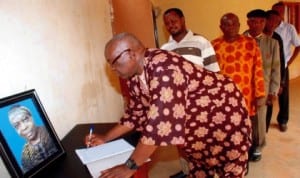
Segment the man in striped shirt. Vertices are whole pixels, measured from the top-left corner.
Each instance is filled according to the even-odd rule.
[[[169,41],[163,45],[162,45],[161,49],[173,51],[181,55],[188,60],[194,63],[202,66],[206,69],[210,71],[216,72],[220,71],[220,69],[216,59],[214,49],[211,44],[207,39],[202,36],[195,34],[190,30],[187,30],[185,22],[185,18],[183,13],[180,9],[176,8],[171,8],[166,10],[163,16],[164,23],[167,30],[170,34]]]

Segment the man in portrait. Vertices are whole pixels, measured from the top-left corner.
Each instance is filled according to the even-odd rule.
[[[53,140],[50,136],[48,130],[43,126],[37,126],[34,121],[34,120],[30,111],[27,107],[19,105],[14,105],[9,109],[8,114],[9,122],[14,128],[18,134],[26,140],[26,142],[23,147],[21,159],[22,169],[25,172],[29,171],[47,158],[57,152],[58,150]]]

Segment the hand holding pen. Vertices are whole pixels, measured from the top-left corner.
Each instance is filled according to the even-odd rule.
[[[104,137],[101,135],[95,134],[94,132],[94,128],[92,127],[91,126],[89,132],[85,137],[85,143],[87,147],[87,148],[99,145],[104,143]]]
[[[93,127],[91,127],[89,131],[88,141],[87,143],[87,147],[88,149],[91,145],[92,141],[93,130]]]

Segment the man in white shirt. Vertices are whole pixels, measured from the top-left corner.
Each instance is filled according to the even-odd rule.
[[[285,71],[286,69],[285,76],[285,81],[284,85],[281,86],[279,93],[279,112],[277,118],[277,123],[278,121],[280,131],[285,132],[287,129],[287,125],[289,117],[289,76],[288,67],[295,59],[298,55],[300,51],[300,39],[296,30],[294,26],[293,25],[283,21],[284,20],[285,6],[283,2],[278,2],[272,6],[272,10],[276,11],[280,14],[280,18],[278,18],[278,25],[276,29],[275,30],[281,37],[283,41],[284,54],[285,60]],[[292,47],[294,47],[294,50],[292,50]]]
[[[170,34],[169,41],[163,45],[162,45],[161,49],[170,50],[168,51],[173,51],[181,55],[188,60],[194,63],[202,66],[206,69],[215,72],[219,72],[220,70],[219,66],[216,59],[214,49],[211,44],[207,39],[202,36],[195,34],[190,30],[187,30],[185,22],[185,18],[183,13],[180,9],[176,8],[171,8],[166,10],[163,16],[164,23],[167,30]]]

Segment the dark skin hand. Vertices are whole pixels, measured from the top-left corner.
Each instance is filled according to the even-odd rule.
[[[140,142],[139,142],[134,151],[130,157],[130,158],[134,160],[138,166],[142,166],[145,162],[151,155],[156,149],[158,147],[154,145],[145,145]],[[128,168],[125,164],[122,164],[106,170],[102,171],[101,174],[100,178],[129,178],[134,174],[136,170],[132,170]]]
[[[269,94],[267,98],[266,105],[272,105],[274,100],[276,99],[276,96],[275,96],[271,94]]]
[[[99,145],[105,143],[114,139],[130,131],[131,129],[125,126],[119,125],[117,125],[106,134],[105,135],[99,134],[95,134],[95,133],[90,136],[89,134],[86,135],[84,139],[84,143],[85,143],[87,147],[91,147]]]
[[[85,137],[85,141],[84,141],[86,145],[88,148],[91,147],[92,147],[103,144],[104,142],[105,144],[104,140],[104,136],[97,134],[93,134],[90,136],[91,135],[86,135]]]
[[[136,171],[137,170],[132,170],[127,167],[123,164],[121,165],[119,165],[109,169],[105,170],[101,172],[101,176],[98,178],[130,178]]]
[[[92,134],[92,136],[86,135],[85,138],[85,142],[87,146],[91,147],[99,145],[105,143],[114,139],[130,131],[132,129],[125,126],[119,125],[117,125],[107,133],[104,135],[96,134]],[[156,150],[157,146],[153,145],[146,145],[139,142],[135,149],[130,157],[130,158],[134,160],[138,166],[140,166],[145,163],[146,160],[150,157],[152,153]],[[122,164],[103,171],[102,170],[100,178],[129,178],[137,171],[135,170],[131,170],[124,164]]]
[[[283,85],[282,83],[279,89],[278,94],[279,95],[281,95],[283,90]]]

